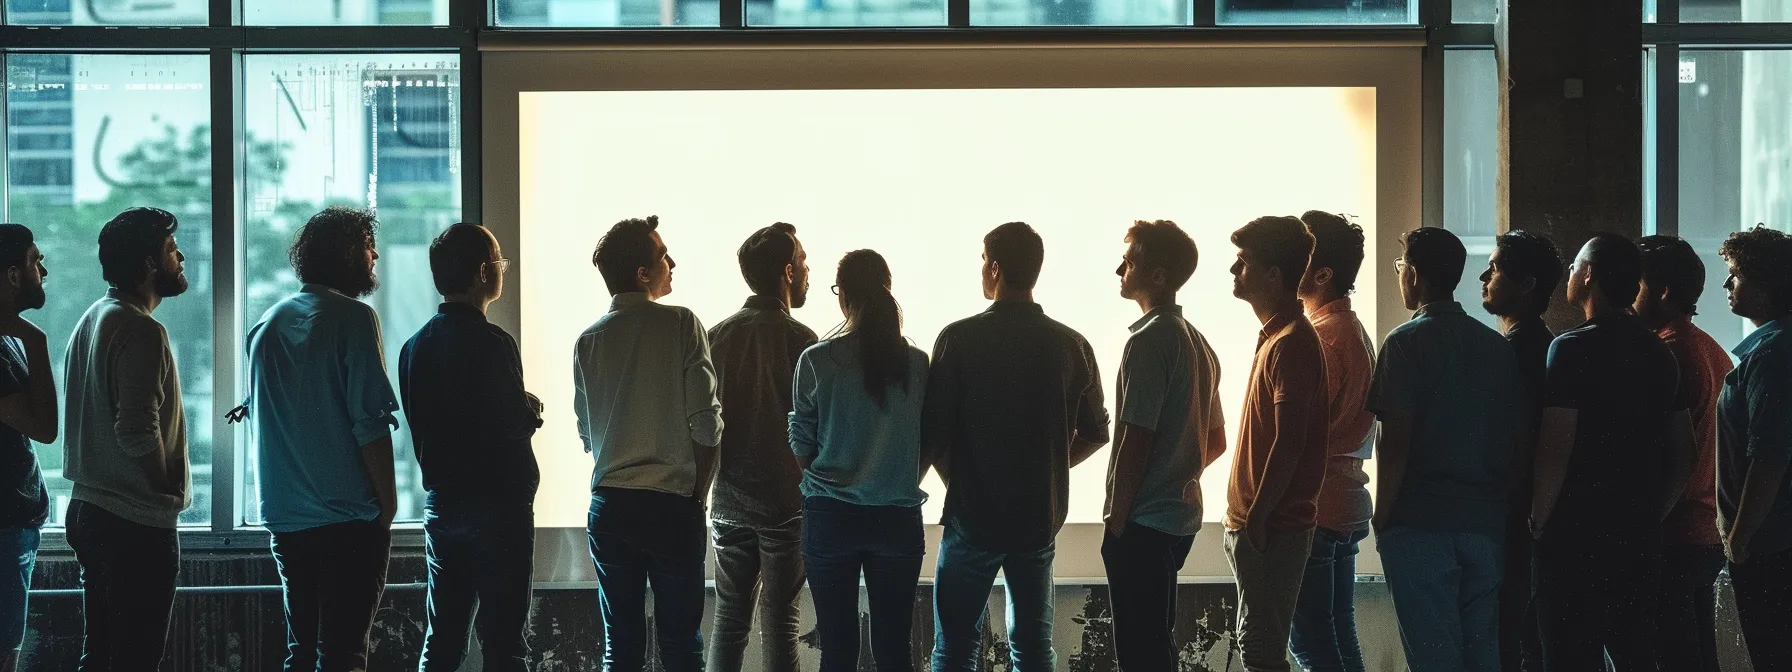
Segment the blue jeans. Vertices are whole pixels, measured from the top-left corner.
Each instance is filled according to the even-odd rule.
[[[67,525],[66,538],[81,569],[84,635],[79,671],[161,670],[180,565],[179,539],[175,529],[146,526],[125,519],[91,503],[77,499],[70,502],[65,519]]]
[[[492,672],[519,672],[527,669],[526,631],[531,599],[534,533],[533,503],[483,500],[456,501],[429,493],[424,525],[428,571],[427,628],[421,659],[422,672],[452,672],[461,668],[470,633],[476,626],[486,669]]]
[[[1056,543],[1028,553],[998,553],[976,548],[954,521],[947,520],[940,545],[935,584],[935,643],[932,672],[978,672],[983,632],[986,627],[988,598],[999,570],[1005,577],[1009,644],[1014,672],[1049,672],[1055,669],[1056,655],[1052,647],[1054,585],[1052,571]]]
[[[596,566],[605,642],[604,672],[639,672],[646,669],[646,595],[650,584],[654,594],[654,622],[662,670],[666,672],[702,672],[703,646],[700,629],[705,597],[706,519],[703,505],[697,498],[645,490],[600,487],[594,490],[588,521],[590,551]]]
[[[740,672],[757,608],[761,633],[762,672],[798,672],[799,600],[805,578],[802,549],[803,518],[799,515],[778,526],[757,527],[712,520],[712,540],[715,550],[715,620],[709,641],[707,666],[710,672]]]
[[[34,526],[28,527],[0,528],[0,557],[16,563],[16,571],[0,570],[0,653],[18,650],[21,646],[25,630],[27,611],[27,598],[40,540],[40,528]]]
[[[1436,532],[1406,526],[1385,527],[1376,539],[1394,604],[1409,667],[1412,672],[1455,671],[1498,672],[1500,668],[1498,593],[1504,576],[1502,535]]]
[[[1292,623],[1290,649],[1298,664],[1309,672],[1364,672],[1365,665],[1357,634],[1354,611],[1355,563],[1360,541],[1367,537],[1367,530],[1340,532],[1321,527],[1316,529]]]
[[[282,582],[287,628],[287,656],[283,669],[287,672],[349,672],[367,669],[371,632],[386,583],[391,542],[391,528],[372,521],[350,521],[290,532],[273,533],[271,547]]]
[[[863,506],[825,497],[809,497],[805,500],[803,550],[822,653],[821,672],[851,672],[858,669],[860,648],[859,579],[862,571],[870,612],[871,646],[876,669],[882,672],[913,672],[911,639],[916,591],[926,544],[920,507]]]

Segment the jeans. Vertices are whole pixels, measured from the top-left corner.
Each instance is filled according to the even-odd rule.
[[[1615,672],[1655,671],[1657,658],[1654,645],[1661,550],[1659,528],[1618,534],[1608,532],[1596,535],[1572,530],[1548,531],[1537,541],[1534,554],[1535,602],[1546,668],[1549,672],[1603,671],[1608,656]]]
[[[1177,575],[1184,564],[1194,541],[1194,535],[1173,535],[1130,521],[1121,537],[1105,534],[1101,550],[1112,604],[1114,645],[1120,670],[1127,672],[1167,671],[1176,669],[1178,657],[1173,635],[1176,617]]]
[[[175,529],[145,526],[117,516],[91,503],[75,499],[68,506],[66,538],[80,566],[83,591],[84,642],[79,668],[80,672],[120,671],[139,672],[160,669],[171,616],[181,551]]]
[[[0,528],[0,558],[7,558],[9,562],[16,562],[16,571],[0,571],[0,658],[8,651],[16,651],[21,647],[25,630],[28,605],[27,598],[40,541],[40,528],[31,527]]]
[[[1404,526],[1391,526],[1383,529],[1376,539],[1400,629],[1409,668],[1413,672],[1497,672],[1500,668],[1498,595],[1503,578],[1503,535],[1433,531]]]
[[[1227,530],[1224,540],[1224,548],[1236,579],[1239,598],[1238,609],[1237,636],[1243,668],[1248,672],[1286,672],[1290,670],[1287,653],[1290,631],[1313,535],[1312,530],[1291,534],[1269,534],[1266,548],[1256,549],[1240,531]]]
[[[1356,629],[1354,608],[1355,564],[1360,542],[1368,535],[1367,530],[1340,532],[1321,527],[1316,528],[1292,623],[1289,647],[1298,665],[1309,672],[1364,672],[1364,661]]]
[[[975,672],[980,669],[982,634],[986,627],[988,599],[998,571],[1004,575],[1006,585],[1008,637],[1013,672],[1049,672],[1055,669],[1056,654],[1051,645],[1055,595],[1052,570],[1056,543],[1025,553],[998,553],[977,548],[954,520],[947,519],[940,544],[935,583],[935,643],[932,672]]]
[[[861,506],[826,497],[810,497],[805,500],[804,560],[809,568],[808,580],[816,613],[817,629],[822,651],[820,672],[851,672],[858,669],[860,648],[859,580],[862,573],[870,612],[871,646],[876,669],[880,672],[913,672],[911,636],[917,587],[926,544],[920,507]]]
[[[1660,608],[1657,629],[1657,643],[1660,656],[1660,671],[1719,672],[1716,644],[1715,606],[1716,581],[1726,562],[1722,547],[1673,545],[1663,547],[1659,600]]]
[[[703,503],[695,497],[638,489],[599,487],[594,490],[588,521],[590,549],[596,568],[605,644],[603,668],[604,672],[639,672],[647,667],[646,596],[650,584],[654,597],[654,623],[661,666],[665,672],[699,672],[703,667],[703,645],[700,629],[705,597],[706,519]]]
[[[476,627],[482,650],[485,671],[494,672],[518,672],[528,670],[526,636],[532,589],[534,522],[532,503],[483,500],[453,501],[430,492],[425,510],[424,527],[428,573],[427,630],[421,656],[422,672],[453,672],[461,668],[471,631]]]
[[[1728,565],[1742,631],[1756,671],[1783,670],[1792,664],[1792,549],[1766,556],[1752,556],[1743,563]]]
[[[1505,672],[1543,672],[1542,653],[1532,595],[1532,568],[1533,538],[1530,526],[1531,496],[1527,490],[1513,495],[1505,532],[1504,577],[1499,596],[1501,669]]]
[[[798,516],[775,527],[740,526],[718,520],[712,521],[716,563],[716,602],[714,627],[708,650],[708,672],[740,672],[756,605],[760,621],[764,672],[797,672],[798,604],[805,577],[801,544],[804,518]]]
[[[274,532],[271,546],[282,580],[288,636],[288,653],[284,667],[285,672],[349,672],[367,669],[370,632],[385,586],[391,538],[390,527],[371,521],[351,521],[291,532]]]

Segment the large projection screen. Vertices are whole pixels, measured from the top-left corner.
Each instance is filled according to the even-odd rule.
[[[1369,49],[1055,49],[852,51],[781,50],[487,54],[485,215],[518,267],[492,319],[519,332],[529,386],[549,406],[535,443],[543,474],[536,524],[566,530],[549,576],[575,581],[590,571],[575,567],[587,502],[591,460],[580,448],[570,407],[572,342],[609,304],[589,256],[599,234],[620,218],[656,214],[677,267],[670,303],[688,306],[709,326],[737,310],[747,294],[733,250],[752,230],[778,220],[796,224],[813,268],[809,303],[794,315],[823,335],[841,320],[828,286],[841,253],[876,248],[890,261],[909,339],[926,351],[943,325],[986,308],[976,279],[982,235],[1001,222],[1026,220],[1045,237],[1047,254],[1036,297],[1048,313],[1084,334],[1095,349],[1110,410],[1117,364],[1137,306],[1118,297],[1115,274],[1127,225],[1134,219],[1173,219],[1191,233],[1201,250],[1201,265],[1179,298],[1189,318],[1207,337],[1223,362],[1222,395],[1231,434],[1259,325],[1246,304],[1230,296],[1231,231],[1255,216],[1321,209],[1353,214],[1372,234],[1355,306],[1377,335],[1392,327],[1383,260],[1396,256],[1390,237],[1419,218],[1416,89],[1417,50],[1389,47]],[[1100,576],[1097,550],[1107,450],[1072,471],[1070,521],[1060,545],[1060,577]],[[1207,526],[1185,575],[1225,575],[1218,536],[1231,451],[1202,476]],[[937,522],[944,489],[930,476],[926,520]]]

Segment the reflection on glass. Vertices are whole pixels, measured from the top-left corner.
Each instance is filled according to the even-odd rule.
[[[1218,23],[1225,24],[1286,25],[1312,24],[1416,24],[1418,0],[1216,0],[1218,4]]]
[[[1785,186],[1792,183],[1792,51],[1693,51],[1681,52],[1679,94],[1679,233],[1700,252],[1707,269],[1707,285],[1697,323],[1728,349],[1735,346],[1746,333],[1746,324],[1727,310],[1724,301],[1725,264],[1716,252],[1727,234],[1761,223],[1783,230],[1792,225],[1792,193]]]
[[[182,384],[194,491],[193,504],[179,519],[184,524],[210,521],[213,386],[211,196],[208,69],[206,56],[10,54],[7,60],[7,220],[32,227],[48,271],[45,308],[24,314],[47,334],[58,383],[67,384],[63,361],[69,336],[83,312],[106,291],[95,251],[99,229],[118,212],[133,206],[157,206],[176,214],[181,225],[176,237],[186,257],[189,291],[160,305],[154,316],[166,326]],[[60,526],[72,485],[62,477],[63,453],[60,443],[36,447],[52,499],[51,524]]]
[[[244,231],[243,315],[247,326],[299,286],[287,260],[287,250],[297,227],[328,204],[374,209],[381,223],[378,238],[380,289],[365,299],[380,314],[389,374],[394,375],[401,345],[434,313],[439,302],[429,271],[427,247],[433,236],[460,218],[458,59],[449,54],[249,55],[244,60]],[[394,432],[400,521],[420,518],[423,493],[407,423]],[[244,437],[244,516],[251,522],[260,522],[255,451]]]
[[[1792,22],[1792,4],[1782,0],[1659,0],[1663,2],[1680,1],[1681,22]]]
[[[719,1],[712,0],[494,0],[496,23],[501,26],[570,28],[589,27],[652,27],[719,26]]]
[[[1493,50],[1450,50],[1445,52],[1444,129],[1444,226],[1461,237],[1468,252],[1463,288],[1478,287],[1473,281],[1487,265],[1497,233],[1495,186],[1498,163],[1498,80],[1496,59]],[[1469,313],[1498,330],[1495,317],[1471,305]]]
[[[773,26],[936,26],[946,24],[945,0],[747,0],[745,12],[748,25]]]
[[[205,25],[208,20],[208,0],[5,0],[5,22],[17,25]]]
[[[358,25],[444,25],[448,22],[449,0],[367,0],[294,2],[290,0],[242,0],[242,17],[244,25],[295,25],[318,26]]]
[[[1451,7],[1452,22],[1459,23],[1490,23],[1495,22],[1498,10],[1499,0],[1453,0]]]
[[[1190,0],[971,0],[971,22],[977,25],[1185,25],[1192,23],[1192,5]]]

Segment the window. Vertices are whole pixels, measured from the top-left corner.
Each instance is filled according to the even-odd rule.
[[[453,54],[378,55],[249,55],[244,58],[243,136],[245,165],[242,239],[245,249],[241,298],[246,332],[271,305],[300,288],[285,256],[293,234],[310,216],[329,204],[374,209],[382,225],[378,237],[380,289],[365,299],[380,315],[389,374],[395,377],[397,356],[402,345],[435,311],[439,302],[428,265],[427,246],[436,234],[460,218],[460,129],[458,60]],[[401,521],[420,519],[424,495],[407,425],[403,422],[394,435]],[[254,447],[244,442],[243,502],[247,521],[260,522]]]
[[[645,27],[718,26],[721,19],[718,0],[494,0],[496,24],[509,27]],[[797,0],[800,5],[815,6],[817,0]],[[838,2],[842,0],[822,0],[822,2]]]
[[[1499,85],[1495,53],[1491,50],[1450,50],[1445,52],[1444,123],[1444,226],[1461,238],[1468,252],[1462,287],[1464,291],[1472,287],[1478,292],[1477,276],[1487,267],[1497,233],[1495,186],[1498,166],[1498,145]],[[1467,312],[1498,330],[1496,318],[1474,306],[1476,300],[1467,300],[1471,307]]]
[[[364,0],[360,2],[295,2],[288,0],[242,0],[242,18],[245,25],[290,25],[313,26],[364,25],[442,25],[448,22],[449,0]]]
[[[1499,0],[1453,0],[1451,5],[1452,21],[1456,23],[1492,23],[1497,19]]]
[[[63,363],[68,337],[84,311],[107,290],[94,254],[101,226],[128,206],[151,205],[173,212],[182,224],[176,237],[185,255],[189,291],[162,304],[154,315],[168,330],[182,385],[194,490],[193,504],[180,518],[181,523],[200,524],[210,521],[213,395],[211,197],[208,71],[205,56],[76,55],[39,53],[8,55],[6,219],[32,227],[50,272],[45,309],[25,314],[47,333],[59,385],[67,385]],[[60,524],[72,485],[62,477],[63,455],[60,443],[37,448],[52,499],[51,524]]]
[[[118,26],[141,25],[205,25],[208,20],[208,0],[5,0],[6,23],[18,25],[114,25]]]
[[[1192,5],[1190,0],[971,0],[971,19],[973,24],[984,25],[1186,25],[1192,22]]]
[[[940,26],[946,23],[946,9],[944,0],[747,0],[745,8],[747,24],[759,26]]]
[[[1685,22],[1792,22],[1792,5],[1782,0],[1659,0],[1663,2],[1680,2],[1681,20]]]
[[[1322,2],[1311,2],[1304,0],[1215,0],[1218,4],[1218,21],[1222,24],[1288,25],[1293,24],[1407,24],[1416,23],[1419,0],[1337,0]]]

